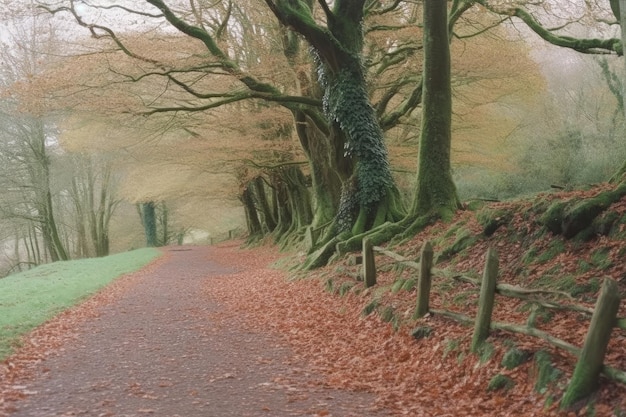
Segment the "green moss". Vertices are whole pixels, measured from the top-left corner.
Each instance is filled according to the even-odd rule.
[[[466,202],[466,209],[474,212],[479,210],[483,208],[486,204],[486,202],[482,200],[471,200]]]
[[[602,270],[606,270],[614,264],[610,258],[610,252],[609,248],[601,248],[591,253],[591,263],[598,268]]]
[[[536,392],[543,394],[547,393],[549,387],[555,383],[564,373],[553,366],[551,360],[551,356],[548,352],[541,350],[534,354],[534,364],[537,372],[535,384],[534,388]]]
[[[343,296],[349,292],[355,284],[354,282],[346,281],[341,284],[338,291],[340,296]]]
[[[444,348],[443,357],[445,358],[451,353],[458,350],[460,345],[460,341],[456,339],[446,339],[446,344]]]
[[[371,302],[364,307],[362,314],[363,316],[367,316],[374,312],[378,306],[379,304],[380,303],[376,300],[372,300]]]
[[[462,227],[463,223],[457,222],[458,223],[451,224],[443,235],[443,239],[447,239],[457,235],[460,228]]]
[[[392,293],[396,293],[400,291],[403,287],[405,283],[405,279],[401,278],[398,278],[393,284],[391,290]]]
[[[484,208],[476,214],[476,218],[479,223],[483,228],[483,232],[486,236],[490,236],[494,234],[497,229],[506,224],[510,222],[513,216],[512,212],[508,210]]]
[[[455,295],[452,301],[454,304],[466,306],[472,304],[474,305],[478,303],[476,299],[468,301],[470,296],[474,295],[476,293],[474,292],[469,292],[465,291],[467,292],[461,292]]]
[[[590,281],[585,284],[576,284],[570,291],[571,295],[576,297],[585,294],[596,294],[599,290],[601,285],[601,281],[597,278],[593,277]]]
[[[487,388],[487,391],[495,391],[505,389],[503,390],[507,391],[515,386],[515,382],[510,377],[500,374],[496,374],[490,381]]]
[[[567,202],[560,201],[556,201],[550,205],[540,219],[541,224],[543,224],[550,231],[555,234],[561,234],[562,230],[562,223],[565,210],[567,206]]]
[[[394,319],[395,315],[395,313],[393,307],[389,306],[385,306],[379,313],[381,318],[384,322],[390,322]]]
[[[513,369],[528,361],[531,356],[529,352],[520,349],[516,347],[511,347],[504,355],[502,359],[501,364],[505,369]]]
[[[431,327],[425,326],[420,326],[415,328],[411,331],[411,333],[412,337],[418,340],[420,339],[429,337],[432,334],[433,330]]]
[[[594,229],[592,226],[595,219],[599,216],[613,203],[617,201],[626,194],[626,183],[621,183],[615,190],[603,192],[592,198],[585,199],[574,204],[568,207],[563,217],[562,228],[562,233],[565,238],[569,239],[581,233],[590,234],[586,229]],[[606,216],[609,221],[611,216]],[[602,219],[597,222],[602,223]]]
[[[410,278],[405,281],[403,287],[402,285],[402,289],[406,291],[410,291],[414,289],[417,282],[417,280],[413,278]]]
[[[538,252],[539,252],[537,247],[533,245],[526,251],[522,257],[522,263],[525,265],[529,265],[534,262],[537,257]]]
[[[588,262],[582,259],[580,259],[577,264],[578,265],[577,269],[577,273],[583,274],[593,269],[593,265],[592,265]]]
[[[327,292],[334,293],[334,282],[332,278],[329,278],[325,281],[324,288]]]
[[[541,252],[536,258],[536,262],[541,263],[545,263],[554,258],[558,255],[566,251],[565,245],[563,241],[559,239],[554,239],[542,254]]]
[[[533,217],[542,213],[545,213],[547,209],[551,206],[550,202],[544,199],[538,198],[536,198],[533,202],[533,204],[530,209],[526,214],[533,216]]]
[[[479,236],[475,236],[469,229],[461,228],[456,234],[454,242],[449,246],[443,250],[437,258],[436,263],[438,263],[449,259],[453,257],[453,256],[470,247],[479,240]]]
[[[495,348],[492,343],[485,341],[480,346],[478,350],[478,354],[480,363],[483,364],[489,361],[493,356],[495,352]]]
[[[619,222],[620,218],[619,214],[614,211],[605,211],[602,215],[598,216],[593,222],[592,226],[596,234],[607,236],[615,233],[615,230],[619,230],[619,228],[613,227]]]

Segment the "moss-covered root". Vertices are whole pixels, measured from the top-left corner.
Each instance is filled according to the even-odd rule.
[[[401,233],[397,235],[394,239],[394,243],[398,243],[400,244],[414,237],[418,233],[423,230],[428,226],[434,224],[438,220],[442,218],[438,213],[433,212],[422,216],[415,217],[410,215],[401,222],[402,228]]]
[[[370,231],[353,236],[346,240],[337,244],[337,250],[340,254],[344,254],[361,250],[364,237],[368,237],[373,245],[379,245],[388,241],[398,234],[402,232],[404,228],[401,223],[393,223],[387,222]]]
[[[615,190],[603,192],[592,198],[585,199],[580,201],[566,202],[559,201],[551,205],[542,217],[542,222],[546,228],[556,234],[561,234],[567,239],[573,238],[580,233],[583,233],[592,226],[593,221],[612,204],[618,201],[626,195],[626,182],[622,182]]]
[[[315,251],[309,254],[306,259],[302,266],[302,270],[310,270],[322,267],[326,265],[331,257],[335,252],[337,242],[340,240],[340,235],[331,239]]]

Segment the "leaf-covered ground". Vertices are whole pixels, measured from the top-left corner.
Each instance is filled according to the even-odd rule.
[[[560,415],[558,404],[576,363],[576,358],[537,339],[499,331],[492,334],[482,354],[470,354],[472,328],[441,317],[431,316],[415,321],[411,317],[415,307],[416,291],[410,283],[401,287],[397,283],[415,280],[416,272],[378,254],[378,285],[367,290],[357,278],[360,266],[351,266],[348,257],[312,274],[280,273],[271,269],[257,269],[256,273],[231,276],[220,289],[221,300],[230,304],[253,329],[278,332],[287,338],[298,354],[327,376],[330,386],[366,390],[376,393],[378,404],[398,415],[428,416],[491,415]],[[617,280],[622,298],[626,292],[626,266],[623,261],[626,245],[622,233],[626,225],[617,222],[613,236],[596,236],[587,241],[567,240],[545,231],[534,211],[538,200],[491,204],[485,209],[510,213],[510,218],[493,235],[485,236],[476,212],[464,211],[451,223],[433,225],[410,241],[394,247],[394,251],[415,260],[425,240],[432,241],[437,256],[465,238],[473,242],[447,260],[436,263],[430,308],[459,312],[474,317],[478,295],[476,286],[450,278],[462,274],[480,278],[487,248],[495,248],[500,256],[500,282],[559,293],[550,300],[563,304],[576,304],[593,308],[602,279],[607,276]],[[532,313],[534,326],[581,348],[589,323],[588,316],[578,313],[532,309],[528,302],[497,296],[493,320],[526,326]],[[626,416],[626,386],[602,378],[597,395],[569,415]],[[626,331],[614,329],[605,363],[626,371]],[[501,364],[503,356],[514,347],[527,354],[529,360],[514,369],[505,369]],[[597,188],[586,192],[556,193],[538,197],[550,202],[558,199],[589,198],[603,190]],[[490,381],[498,374],[510,377],[514,385],[508,389],[488,390]],[[278,259],[280,255],[271,248],[256,248],[244,258]],[[415,341],[409,332],[417,326],[427,326],[433,330],[429,337]],[[622,199],[609,208],[622,218],[626,212],[626,202]],[[550,373],[539,366],[543,352],[554,370]],[[626,303],[621,302],[619,317],[626,317]],[[297,255],[290,261],[298,263]]]
[[[575,358],[537,339],[495,331],[480,356],[469,352],[472,329],[435,314],[416,321],[411,318],[415,306],[416,290],[409,284],[417,272],[378,255],[378,285],[367,290],[356,278],[359,267],[351,265],[349,256],[311,274],[288,272],[282,266],[297,263],[303,254],[279,253],[272,245],[243,250],[236,241],[210,249],[210,260],[237,270],[203,282],[198,293],[202,305],[217,304],[223,308],[211,312],[210,320],[258,336],[261,346],[265,337],[278,338],[296,355],[288,361],[298,365],[299,373],[322,376],[315,382],[340,391],[347,389],[374,394],[376,407],[382,415],[437,416],[523,416],[568,415],[626,416],[626,387],[602,378],[598,392],[585,407],[566,413],[558,412],[558,402],[575,365]],[[436,254],[451,254],[436,264],[430,306],[474,316],[477,297],[476,286],[453,279],[460,274],[480,277],[486,249],[493,246],[500,255],[500,281],[529,288],[545,288],[565,294],[554,297],[556,303],[575,302],[592,308],[602,277],[617,279],[622,296],[625,291],[623,224],[615,223],[616,232],[584,241],[566,240],[545,232],[537,218],[536,202],[493,203],[487,209],[509,214],[503,225],[487,238],[477,212],[464,210],[452,223],[433,225],[413,239],[391,249],[415,260],[425,240],[432,241]],[[0,407],[15,407],[15,399],[29,396],[29,380],[46,366],[48,352],[79,341],[74,321],[90,320],[100,306],[133,291],[134,284],[122,280],[80,308],[77,318],[71,313],[36,330],[27,340],[24,348],[0,367]],[[493,319],[525,325],[531,313],[535,326],[577,346],[581,346],[589,321],[581,313],[551,312],[529,308],[525,301],[507,299],[498,295]],[[626,333],[615,329],[609,348],[607,364],[626,371]],[[502,357],[514,347],[528,354],[528,361],[510,370],[501,366]],[[489,383],[498,374],[511,378],[512,387],[489,391]],[[553,194],[542,197],[548,200],[559,198],[585,198],[599,191],[583,193]],[[417,325],[431,328],[430,336],[417,340],[409,334]],[[550,354],[547,361],[555,370],[547,374],[538,364],[539,352]],[[616,202],[610,209],[622,217],[626,211],[626,201]],[[290,415],[332,415],[330,410],[318,408],[314,413]],[[142,274],[158,273],[158,263]],[[622,301],[619,316],[626,317],[626,307]],[[547,375],[546,383],[537,388],[537,381]],[[158,407],[142,409],[158,415]],[[159,314],[160,319],[167,320],[167,314]]]

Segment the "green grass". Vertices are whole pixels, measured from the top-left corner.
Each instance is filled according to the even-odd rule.
[[[158,256],[159,251],[152,248],[146,248],[105,257],[53,263],[40,266],[31,270],[0,279],[0,361],[12,353],[14,347],[18,345],[20,336],[40,325],[64,310],[77,304],[97,291],[121,275],[138,270]]]

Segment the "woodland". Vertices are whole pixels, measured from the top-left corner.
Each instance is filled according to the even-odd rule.
[[[506,250],[505,279],[513,280],[512,264],[528,278],[579,263],[572,255],[586,245],[597,254],[582,272],[568,269],[572,283],[600,288],[587,274],[608,254],[616,261],[599,270],[623,284],[623,269],[616,266],[625,251],[626,147],[625,69],[626,1],[620,0],[317,0],[142,0],[0,0],[0,277],[55,261],[102,256],[144,246],[212,243],[237,236],[250,245],[269,243],[296,256],[295,273],[328,274],[330,263],[367,245],[400,249],[406,256],[421,257],[416,242],[435,238],[439,266],[480,270],[473,244],[483,251],[486,239],[505,227],[512,235],[492,241]],[[332,293],[351,289],[350,272],[326,281]]]
[[[575,2],[421,1],[245,1],[143,2],[2,1],[2,154],[0,221],[4,274],[51,261],[102,255],[139,246],[214,240],[242,232],[251,243],[268,237],[282,247],[297,247],[309,254],[303,268],[323,267],[335,252],[345,253],[358,249],[365,235],[376,243],[409,238],[437,219],[449,219],[471,199],[500,200],[547,189],[621,179],[619,173],[624,161],[623,66],[618,1]]]

